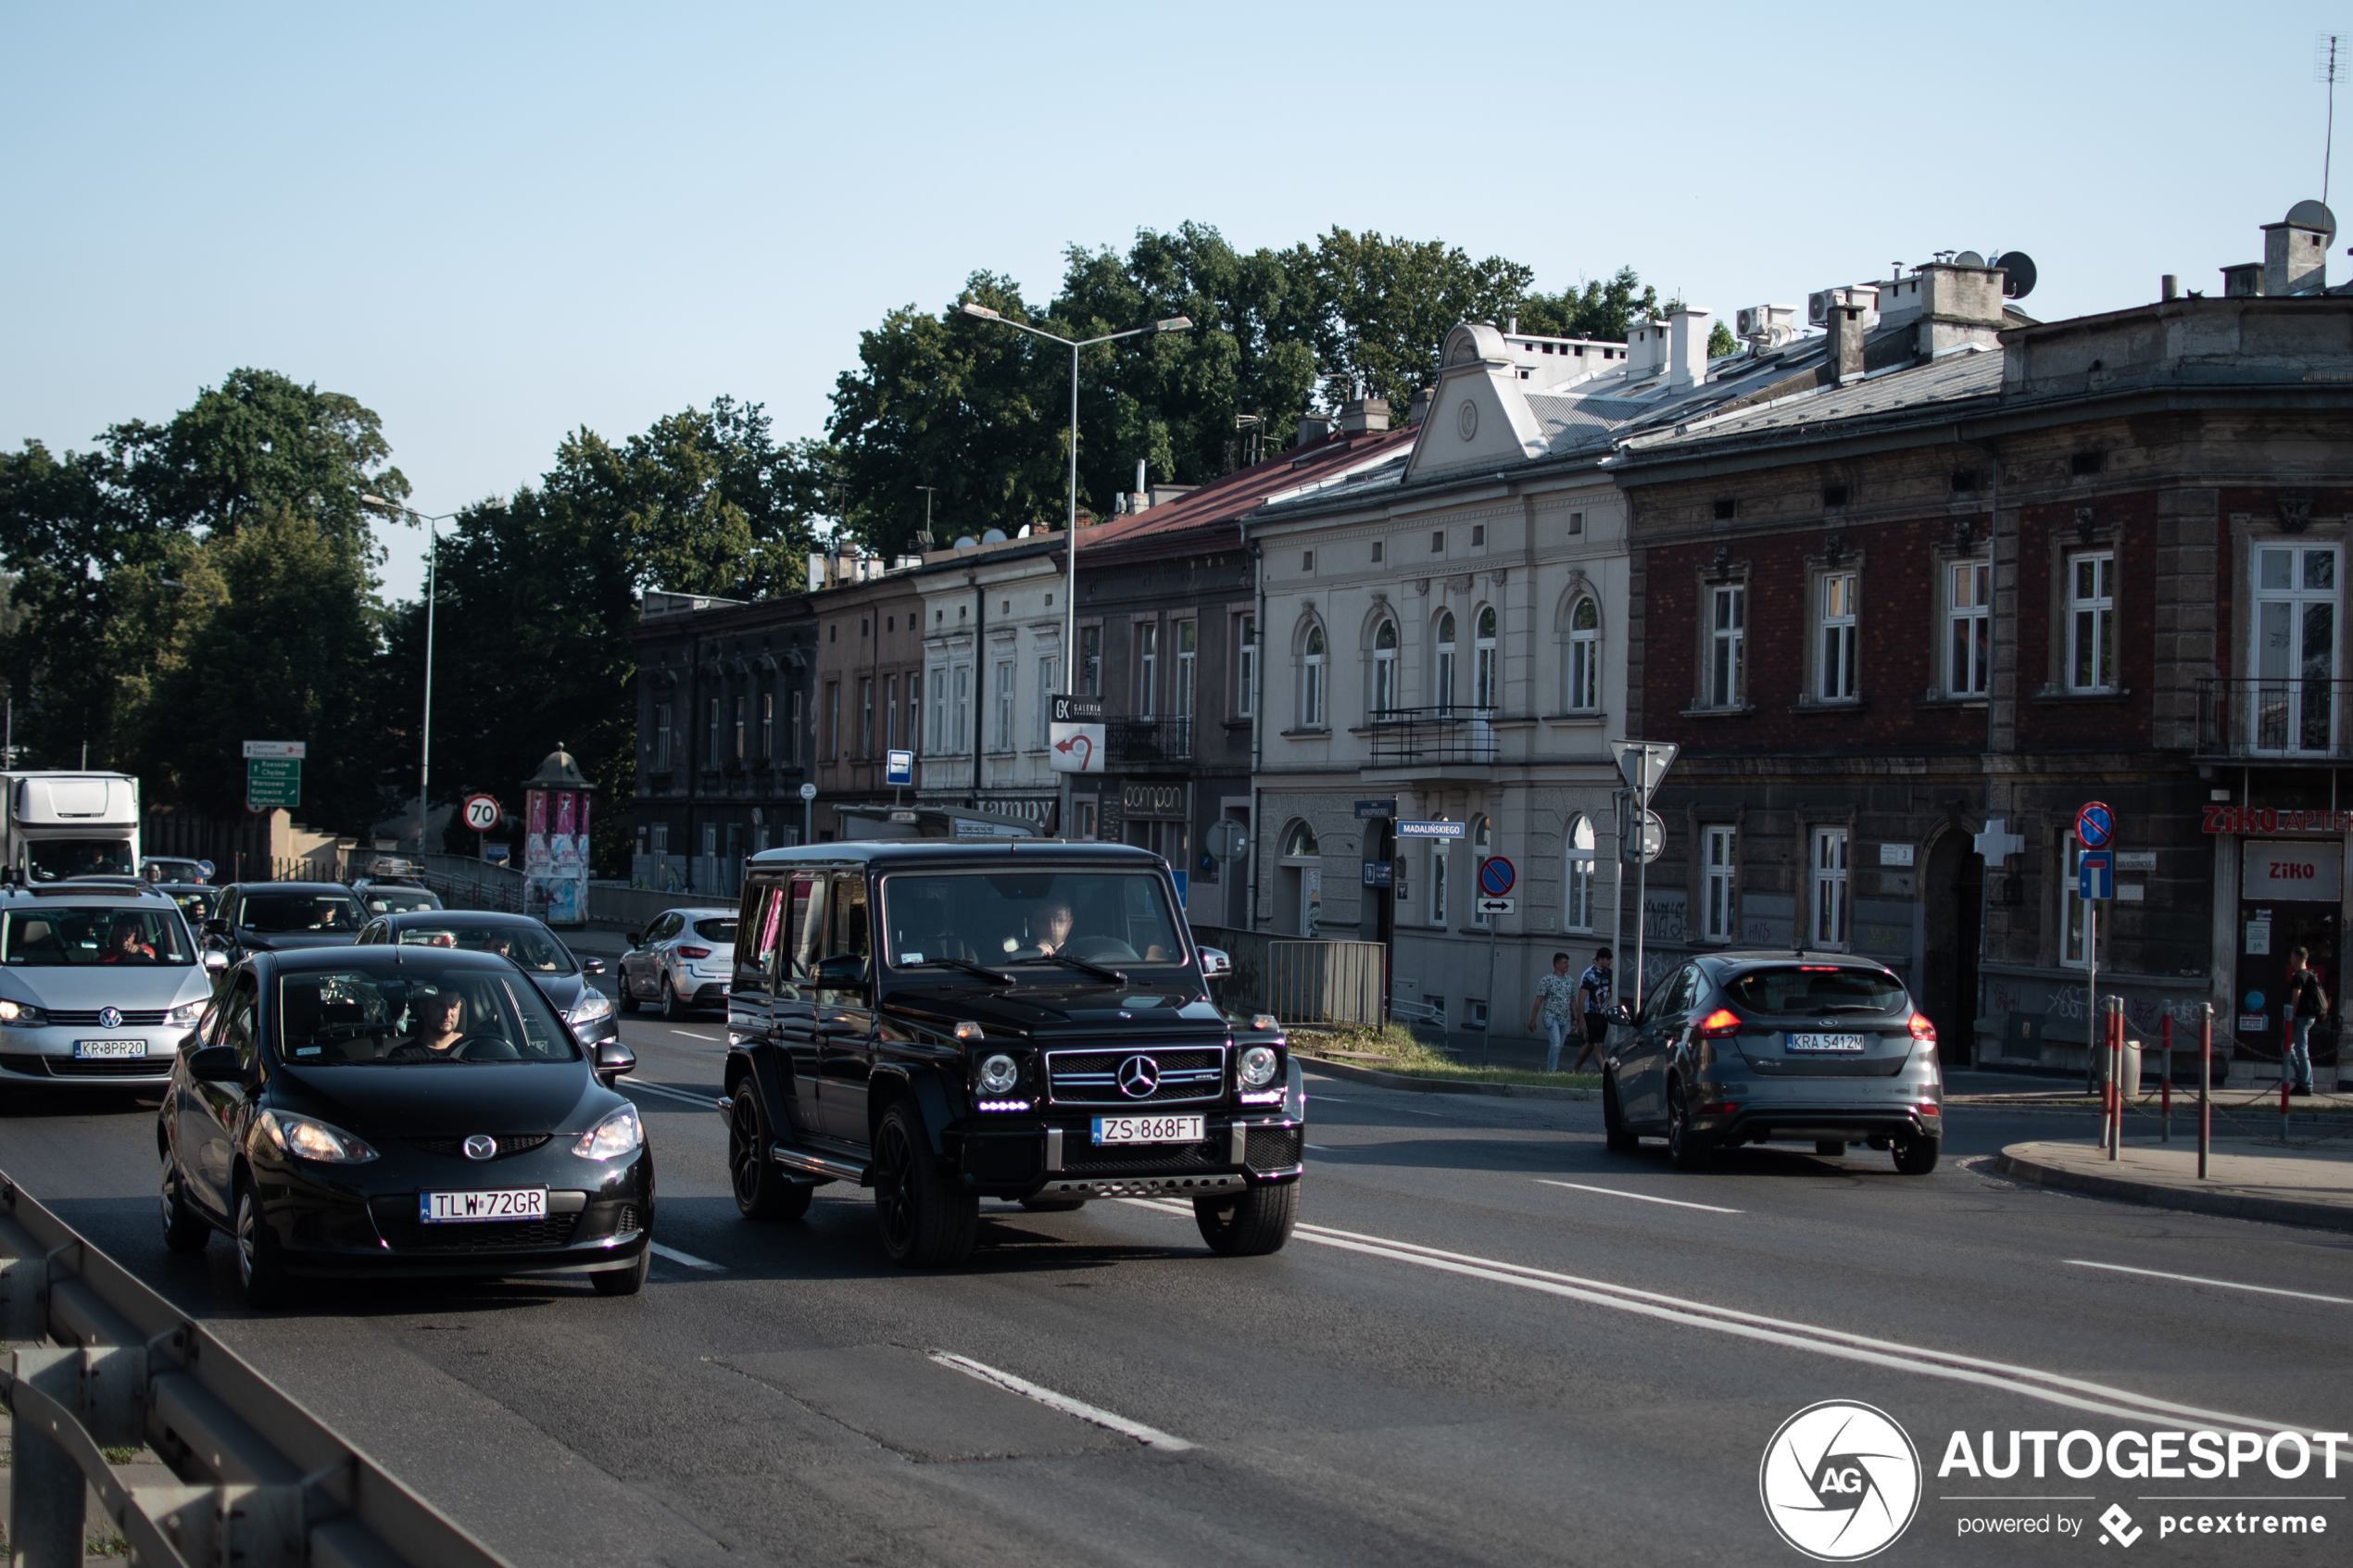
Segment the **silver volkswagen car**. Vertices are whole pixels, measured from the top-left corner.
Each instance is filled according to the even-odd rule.
[[[169,1081],[182,1039],[194,1029],[211,996],[210,975],[177,904],[162,892],[131,878],[73,880],[0,890],[0,1089],[161,1087]]]

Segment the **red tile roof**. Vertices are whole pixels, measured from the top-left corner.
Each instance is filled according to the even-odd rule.
[[[1081,552],[1109,546],[1156,543],[1176,534],[1231,525],[1277,493],[1327,477],[1411,443],[1415,430],[1409,426],[1378,433],[1337,433],[1271,457],[1140,512],[1106,519],[1081,531]]]

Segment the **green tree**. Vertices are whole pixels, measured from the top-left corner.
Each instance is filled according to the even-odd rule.
[[[1623,267],[1607,280],[1591,280],[1555,294],[1528,293],[1519,299],[1516,311],[1522,329],[1536,334],[1625,343],[1635,324],[1665,316],[1676,302],[1660,302],[1655,287],[1642,283],[1632,267]]]
[[[1336,227],[1317,241],[1313,259],[1320,317],[1315,344],[1326,403],[1333,407],[1355,395],[1384,397],[1402,412],[1415,390],[1433,380],[1445,334],[1459,321],[1498,320],[1517,312],[1534,275],[1529,268],[1496,256],[1474,262],[1464,251],[1438,241],[1411,242],[1367,232],[1360,236]]]
[[[1720,320],[1717,320],[1711,328],[1706,345],[1706,354],[1712,358],[1724,357],[1737,351],[1739,345],[1729,325]]]

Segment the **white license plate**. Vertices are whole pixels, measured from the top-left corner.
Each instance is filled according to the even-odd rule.
[[[1092,1141],[1095,1145],[1198,1142],[1205,1138],[1204,1119],[1202,1115],[1170,1116],[1099,1117],[1092,1120]]]
[[[1868,1048],[1868,1036],[1856,1034],[1829,1034],[1788,1033],[1785,1036],[1785,1050],[1794,1053],[1819,1054],[1861,1054]]]
[[[147,1054],[147,1042],[143,1038],[81,1039],[74,1042],[74,1057],[83,1060],[107,1060],[142,1058]]]
[[[459,1192],[425,1192],[420,1194],[420,1221],[426,1223],[537,1220],[546,1216],[546,1188]]]

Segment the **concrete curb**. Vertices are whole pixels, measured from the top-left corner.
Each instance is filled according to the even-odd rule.
[[[2012,1179],[2055,1189],[2196,1213],[2333,1230],[2353,1230],[2353,1210],[2341,1206],[2158,1184],[2070,1171],[2021,1157],[2006,1148],[1993,1162],[1994,1170]]]
[[[1294,1052],[1299,1060],[1324,1074],[1371,1085],[1429,1093],[1585,1101],[1597,1098],[1597,1091],[1578,1088],[1421,1078],[1338,1062],[1303,1052]]]

